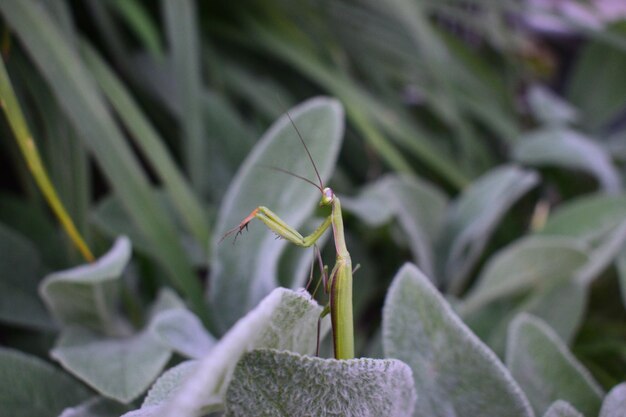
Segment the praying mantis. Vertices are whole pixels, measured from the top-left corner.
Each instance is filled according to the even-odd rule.
[[[267,207],[261,206],[257,207],[236,226],[223,236],[222,240],[235,232],[235,240],[254,218],[259,219],[273,232],[279,236],[300,247],[312,247],[331,225],[336,253],[336,263],[328,276],[326,272],[327,268],[320,264],[323,275],[323,285],[325,290],[329,295],[329,302],[320,315],[320,319],[330,313],[331,318],[334,354],[336,359],[354,359],[354,338],[352,304],[352,278],[353,272],[351,258],[347,248],[345,240],[341,207],[340,201],[331,188],[324,186],[316,165],[306,144],[291,116],[287,113],[289,119],[296,132],[299,139],[303,146],[314,169],[319,184],[301,176],[279,168],[273,168],[296,177],[318,188],[321,193],[320,207],[331,207],[331,213],[311,234],[304,236],[294,228],[289,225]],[[318,345],[319,343],[319,322],[318,324]],[[317,254],[319,259],[319,250]]]

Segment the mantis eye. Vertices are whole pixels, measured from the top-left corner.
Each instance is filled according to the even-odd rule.
[[[325,187],[322,192],[322,196],[321,205],[329,205],[333,202],[334,198],[334,193],[331,188]]]

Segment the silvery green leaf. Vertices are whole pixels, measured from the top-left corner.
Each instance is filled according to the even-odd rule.
[[[171,356],[170,350],[163,345],[149,329],[129,337],[123,338],[107,338],[85,328],[75,327],[68,327],[63,330],[55,347],[51,352],[51,356],[62,364],[64,368],[82,380],[104,396],[125,403],[132,401],[145,391],[159,374]]]
[[[304,354],[311,354],[315,350],[317,322],[322,308],[305,293],[296,292],[282,288],[277,288],[272,292],[254,309],[236,323],[220,340],[206,356],[199,360],[197,368],[177,391],[171,400],[161,406],[157,415],[162,417],[175,415],[180,417],[191,416],[214,402],[215,398],[222,398],[229,384],[235,367],[241,356],[247,351],[258,348],[269,348],[287,350]]]
[[[158,416],[161,411],[161,406],[172,398],[178,391],[188,377],[198,368],[199,360],[190,360],[181,363],[169,369],[158,378],[148,392],[140,409],[129,412],[123,415],[123,417],[149,417]],[[215,396],[206,399],[203,408],[203,412],[207,412],[222,409],[223,407],[221,398]]]
[[[217,244],[226,232],[236,226],[257,206],[267,206],[292,227],[299,228],[312,213],[320,196],[319,190],[297,178],[267,169],[268,166],[287,170],[311,179],[314,183],[318,182],[306,152],[299,140],[296,131],[287,116],[283,116],[270,128],[255,146],[240,168],[232,182],[221,205],[214,233],[210,261],[212,272],[209,298],[221,332],[225,331],[277,286],[277,274],[278,262],[288,242],[277,239],[261,222],[252,222],[247,233],[240,237],[236,245]],[[344,124],[343,107],[335,100],[321,97],[312,99],[291,110],[289,114],[305,140],[323,181],[328,179],[334,167],[343,136]]]
[[[565,400],[588,417],[596,416],[600,408],[601,400],[604,394],[601,388],[593,379],[591,375],[573,355],[552,329],[541,320],[528,314],[520,314],[510,325],[506,356],[506,363],[512,374],[526,393],[536,413],[543,414],[553,402],[559,399]]]
[[[601,186],[606,192],[613,193],[620,192],[622,185],[620,175],[606,150],[592,140],[575,131],[562,127],[552,127],[524,135],[518,142],[513,151],[513,158],[520,163],[537,167],[544,166],[559,166],[565,168],[586,171],[596,177]]]
[[[626,383],[621,383],[612,389],[607,395],[604,399],[600,413],[599,417],[626,417]]]
[[[589,285],[615,260],[621,250],[625,247],[626,237],[626,219],[614,230],[610,231],[598,245],[591,251],[589,260],[577,273],[576,279],[582,284]]]
[[[467,328],[425,276],[414,265],[406,264],[397,274],[389,290],[383,312],[383,344],[386,356],[399,359],[411,366],[418,396],[414,416],[497,416],[532,416],[530,405],[517,384],[493,352],[488,348]]]
[[[151,308],[150,321],[142,331],[130,335],[130,329],[126,329],[128,334],[116,337],[109,337],[82,326],[65,326],[50,355],[61,363],[63,367],[105,396],[127,404],[144,392],[161,371],[171,356],[171,351],[154,332],[154,321],[164,313],[182,308],[183,302],[171,289],[163,288]]]
[[[520,297],[498,300],[464,317],[464,320],[498,356],[504,357],[506,346],[507,334],[510,323],[521,313],[529,313],[539,317],[551,326],[563,340],[569,343],[574,336],[583,318],[587,301],[587,287],[571,279],[564,282],[557,283],[542,289],[519,300]]]
[[[622,69],[626,66],[626,52],[615,43],[597,37],[584,44],[577,52],[566,87],[566,98],[580,110],[581,118],[581,124],[591,130],[599,131],[621,115],[626,103],[626,86]],[[623,40],[624,32],[623,26],[616,24],[609,29],[603,32],[608,35],[617,36]]]
[[[561,205],[550,215],[545,226],[540,234],[579,237],[590,239],[596,238],[614,229],[617,225],[626,220],[626,196],[615,196],[603,194],[593,194],[577,198]]]
[[[85,326],[106,333],[115,333],[120,324],[116,311],[118,281],[130,258],[131,252],[130,241],[125,237],[119,237],[110,251],[93,263],[79,266],[63,271],[53,273],[46,276],[40,286],[40,293],[48,308],[59,321],[65,325],[76,325]]]
[[[199,362],[198,360],[188,360],[177,365],[169,369],[158,378],[148,392],[142,404],[142,408],[149,406],[158,405],[169,399],[183,383],[185,379],[193,373],[197,369]]]
[[[53,324],[38,296],[37,288],[42,272],[39,255],[33,245],[27,240],[10,229],[0,224],[0,322],[21,326],[44,329],[53,327]]]
[[[481,273],[477,282],[464,300],[461,311],[466,314],[500,298],[507,297],[531,290],[538,291],[542,289],[571,278],[577,270],[583,266],[589,259],[586,253],[586,246],[573,239],[549,236],[529,236],[513,243],[492,256]]]
[[[66,408],[59,417],[118,417],[123,413],[127,411],[129,408],[115,401],[101,397],[94,397],[76,406]]]
[[[283,416],[327,416],[362,417],[375,416],[404,417],[412,414],[416,398],[410,368],[405,364],[397,360],[354,359],[348,360],[325,359],[272,350],[263,349],[250,352],[244,355],[235,369],[232,381],[226,394],[226,417]]]
[[[626,308],[626,248],[623,248],[617,257],[616,264],[620,286],[621,293],[622,297],[622,302]]]
[[[82,384],[39,358],[11,349],[0,347],[0,414],[13,417],[48,417],[52,415],[58,415],[64,408],[81,402],[89,397],[89,392]]]
[[[524,194],[537,184],[539,177],[535,172],[522,169],[513,165],[504,165],[491,170],[472,183],[451,206],[448,211],[442,236],[438,249],[441,279],[448,284],[450,290],[454,295],[462,291],[469,273],[481,254],[492,232],[507,210]]]
[[[568,124],[576,121],[578,117],[577,110],[562,98],[558,96],[547,88],[543,86],[535,84],[528,91],[527,97],[531,112],[534,118],[545,124]]]
[[[567,402],[562,400],[558,400],[551,405],[546,412],[543,417],[583,417],[583,415],[579,412]]]
[[[215,339],[206,331],[201,322],[192,312],[185,308],[175,308],[163,311],[156,315],[151,322],[151,327],[157,337],[168,347],[184,356],[191,358],[199,358],[205,355],[212,348],[215,343]]]
[[[426,271],[429,276],[434,276],[434,262],[433,245],[440,231],[447,202],[445,195],[435,187],[413,177],[388,175],[375,183],[367,186],[356,198],[342,198],[342,203],[345,209],[360,217],[363,221],[373,226],[379,226],[395,218],[408,238],[413,257],[420,267]]]

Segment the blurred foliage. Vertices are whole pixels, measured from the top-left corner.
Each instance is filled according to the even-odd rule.
[[[48,353],[97,391],[122,402],[134,401],[171,360],[179,345],[204,346],[217,339],[277,286],[302,287],[308,277],[311,254],[271,241],[271,233],[254,223],[247,243],[217,246],[222,234],[259,203],[307,228],[306,218],[316,217],[314,188],[264,168],[267,163],[313,179],[313,172],[291,126],[281,114],[313,96],[326,95],[291,110],[327,181],[342,198],[348,244],[354,261],[362,266],[354,275],[357,347],[362,356],[381,356],[381,309],[393,275],[406,261],[414,261],[482,341],[504,359],[510,334],[541,330],[541,341],[556,333],[606,391],[626,379],[626,55],[626,11],[619,0],[546,2],[503,0],[286,1],[202,2],[191,0],[0,0],[3,61],[19,102],[9,101],[3,87],[2,105],[8,117],[0,119],[0,345],[48,358]],[[130,337],[129,358],[158,357],[136,385],[121,393],[112,381],[126,377],[123,369],[94,377],[71,348],[92,343],[97,353],[111,338]],[[99,260],[72,273],[84,260],[51,211],[21,153],[20,136],[30,138],[70,219]],[[155,348],[153,331],[168,308],[177,308],[186,329],[199,329],[198,316],[209,333],[176,342],[171,349]],[[30,133],[12,131],[11,116],[23,112]],[[49,290],[59,276],[66,280],[52,299]],[[322,256],[330,262],[335,250],[327,243]],[[84,400],[83,387],[71,385],[79,397]],[[271,144],[269,156],[262,153],[264,140]],[[53,372],[36,362],[37,372]],[[90,273],[104,283],[89,282]],[[83,302],[73,306],[72,294]]]

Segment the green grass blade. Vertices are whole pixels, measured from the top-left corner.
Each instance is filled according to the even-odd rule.
[[[209,191],[209,179],[206,173],[207,143],[204,136],[204,130],[202,118],[201,95],[202,85],[200,67],[200,55],[199,38],[196,17],[197,13],[195,3],[190,0],[162,0],[162,6],[170,53],[173,64],[173,72],[182,107],[181,122],[184,140],[182,152],[191,183],[197,193],[204,197],[208,197]]]
[[[158,57],[162,57],[164,54],[158,30],[155,24],[142,4],[136,0],[114,0],[111,5],[127,23],[129,28],[135,33],[137,37],[144,45],[149,52]]]
[[[93,261],[94,257],[91,251],[78,231],[72,219],[68,214],[63,204],[60,200],[54,187],[41,160],[38,150],[27,125],[19,103],[13,89],[3,62],[0,59],[0,104],[6,116],[30,171],[53,211],[76,246],[87,261]]]
[[[206,248],[209,238],[209,225],[201,204],[193,193],[183,175],[178,168],[165,147],[164,141],[134,100],[129,92],[104,61],[87,43],[83,43],[80,48],[86,63],[102,90],[133,137],[138,147],[164,185],[172,204],[177,210],[189,233],[195,237],[200,245]]]
[[[13,29],[48,82],[61,106],[91,151],[115,192],[120,198],[131,217],[159,254],[158,260],[168,273],[172,281],[189,299],[197,313],[206,319],[206,312],[200,285],[179,242],[179,238],[164,212],[159,207],[146,176],[107,109],[92,79],[82,63],[51,18],[39,4],[31,0],[17,2],[1,0],[0,10],[8,25]]]

